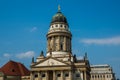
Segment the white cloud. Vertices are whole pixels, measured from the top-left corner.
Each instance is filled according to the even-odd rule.
[[[20,59],[27,58],[32,58],[35,54],[35,52],[33,51],[28,51],[28,52],[17,54],[16,57]]]
[[[3,56],[8,58],[9,56],[10,58],[10,54],[6,53],[4,53]]]
[[[35,32],[37,29],[37,27],[33,27],[30,31],[31,32]]]
[[[90,44],[88,45],[92,44],[105,45],[120,45],[120,36],[116,37],[108,38],[94,39],[83,39],[79,41],[86,44]]]

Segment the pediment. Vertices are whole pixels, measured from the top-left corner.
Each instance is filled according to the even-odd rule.
[[[45,66],[60,66],[69,65],[57,59],[51,58],[49,58],[40,62],[35,65],[36,67]]]

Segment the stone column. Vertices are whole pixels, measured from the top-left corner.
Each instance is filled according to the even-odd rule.
[[[52,46],[53,49],[51,50],[55,51],[55,37],[54,36],[52,37],[53,41],[53,48]]]
[[[50,38],[48,38],[47,46],[47,50],[49,53],[50,49]]]
[[[58,51],[60,51],[60,36],[58,36]]]
[[[70,79],[68,80],[72,80],[72,71],[70,69],[69,73],[69,77]]]
[[[53,37],[51,37],[50,44],[50,50],[53,50]]]
[[[68,38],[66,36],[66,51],[68,51]]]
[[[64,75],[62,70],[61,73],[61,80],[64,80]]]
[[[72,49],[71,38],[70,41],[70,52],[73,52],[71,51]]]
[[[54,40],[53,42],[54,38],[53,36],[51,39],[51,44],[50,42],[51,46],[50,48],[52,49],[53,52],[54,44]]]
[[[67,45],[66,47],[67,42],[66,44],[67,40],[66,42],[66,37],[64,37],[64,49],[63,47],[64,51],[67,51]]]
[[[32,72],[30,74],[30,80],[34,80],[34,76]]]
[[[82,72],[80,74],[82,80],[83,80],[83,76],[84,78],[83,74],[84,74],[82,70]]]
[[[69,53],[70,49],[70,41],[68,37],[66,37],[66,49]]]
[[[86,80],[86,71],[84,71],[84,80]]]
[[[71,52],[71,41],[69,37],[68,40],[68,51]]]
[[[41,80],[41,75],[39,71],[38,74],[38,80]]]
[[[53,73],[53,80],[56,80],[56,74],[54,70]]]
[[[69,52],[70,50],[70,42],[69,37],[67,41],[68,43],[68,48],[67,46]]]
[[[46,80],[49,80],[49,76],[48,78],[49,75],[47,70],[46,73]]]

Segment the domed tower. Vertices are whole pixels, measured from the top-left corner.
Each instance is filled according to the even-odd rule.
[[[52,21],[51,21],[49,30],[46,36],[47,38],[47,52],[45,57],[43,51],[41,53],[39,57],[38,56],[35,63],[34,58],[32,58],[30,78],[30,80],[90,80],[90,67],[89,62],[87,58],[87,53],[83,59],[79,60],[76,57],[76,55],[73,56],[72,51],[71,45],[72,35],[69,29],[69,26],[66,18],[62,13],[60,10],[60,7],[58,7],[58,12],[52,17]]]
[[[46,36],[47,38],[47,58],[48,56],[57,57],[64,57],[64,56],[72,54],[71,52],[72,50],[71,51],[72,47],[71,49],[71,43],[72,35],[69,29],[69,26],[66,18],[62,13],[60,10],[60,6],[58,6],[58,12],[52,17],[52,21],[51,21],[49,30]]]

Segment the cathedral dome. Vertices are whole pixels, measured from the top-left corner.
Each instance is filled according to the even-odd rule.
[[[59,11],[52,17],[52,19],[51,23],[60,22],[66,23],[67,25],[67,20],[65,16]]]

